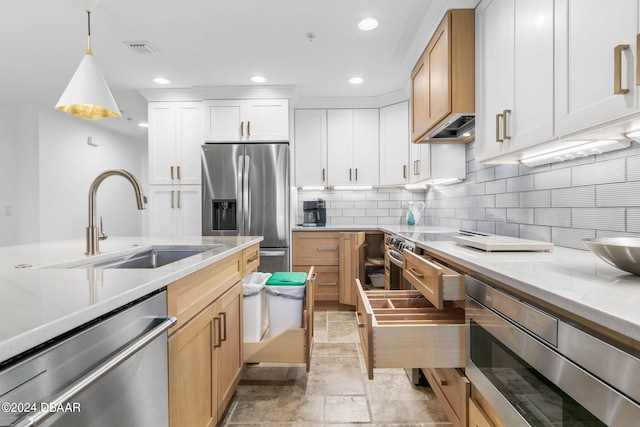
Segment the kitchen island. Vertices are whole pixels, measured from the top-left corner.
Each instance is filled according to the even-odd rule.
[[[260,242],[262,237],[245,236],[241,237],[200,237],[177,239],[166,239],[143,237],[111,237],[101,243],[101,254],[89,257],[84,255],[85,244],[84,240],[57,241],[0,248],[0,363],[4,362],[97,318],[164,287],[195,272],[222,260]],[[199,249],[214,248],[192,257],[154,269],[106,269],[72,268],[86,264],[157,247],[194,246]]]

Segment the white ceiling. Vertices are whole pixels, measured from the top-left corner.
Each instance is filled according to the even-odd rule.
[[[93,54],[125,117],[132,120],[114,119],[101,120],[99,124],[128,135],[144,138],[147,132],[136,125],[146,119],[146,101],[137,91],[159,87],[150,81],[153,76],[163,76],[171,80],[170,88],[253,85],[248,78],[258,73],[269,79],[264,85],[293,85],[299,99],[379,97],[405,88],[410,71],[445,9],[460,7],[475,7],[475,0],[131,0],[27,0],[5,2],[0,19],[0,102],[34,103],[53,107],[86,51],[86,9],[92,9],[91,27]],[[160,50],[160,54],[140,55],[129,48],[124,41],[147,41]],[[356,23],[365,16],[376,16],[380,22],[379,28],[369,32],[359,31]],[[346,80],[357,75],[365,79],[362,85],[350,85]],[[304,35],[310,31],[316,34],[311,43]]]

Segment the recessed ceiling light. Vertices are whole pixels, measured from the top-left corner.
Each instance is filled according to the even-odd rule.
[[[166,85],[170,83],[171,82],[167,79],[163,77],[154,77],[152,80],[154,83],[162,85]]]
[[[266,78],[262,76],[256,75],[251,77],[251,81],[255,83],[262,83],[266,82]]]
[[[148,128],[149,126],[150,125],[146,122],[139,122],[138,125],[139,127]]]
[[[359,84],[363,83],[363,79],[360,77],[353,77],[349,79],[349,83],[354,84]]]
[[[362,30],[365,31],[369,31],[374,29],[378,27],[379,23],[377,19],[370,17],[368,18],[363,19],[358,23],[358,27]]]

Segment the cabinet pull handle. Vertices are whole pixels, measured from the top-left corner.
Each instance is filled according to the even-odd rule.
[[[322,171],[322,181],[324,182],[326,178],[325,179],[326,173],[325,168],[323,168]]]
[[[417,170],[417,162],[419,161],[415,160],[413,162],[413,174],[414,176],[418,175]]]
[[[336,286],[337,284],[337,282],[319,282],[318,285],[321,286]]]
[[[361,314],[357,311],[355,312],[356,316],[357,326],[360,328],[364,328],[365,326],[365,324],[360,321],[360,318],[359,314]]]
[[[496,114],[496,142],[504,142],[504,139],[501,139],[500,136],[500,117],[504,117],[503,116],[502,114]]]
[[[243,136],[244,136],[244,123],[245,122],[241,121],[240,126],[240,135]]]
[[[638,54],[640,51],[640,34],[638,34],[636,38],[636,50],[637,48],[636,57],[636,85],[640,87],[640,57],[639,59]]]
[[[255,255],[254,256],[247,260],[247,264],[249,264],[254,262],[258,260],[258,256],[257,254]]]
[[[222,335],[221,326],[221,320],[218,316],[213,318],[214,326],[214,343],[213,348],[218,348],[222,346],[221,333]],[[217,342],[216,340],[217,337]]]
[[[173,209],[175,208],[174,201],[174,190],[172,190],[171,193],[171,208]]]
[[[177,208],[180,209],[181,209],[181,190],[178,190],[177,193]]]
[[[424,274],[420,273],[413,267],[412,267],[408,269],[412,274],[419,278],[423,278],[424,276]]]
[[[174,166],[170,166],[170,179],[173,180],[174,178]]]
[[[224,325],[220,327],[222,328],[223,334],[220,339],[220,342],[223,342],[227,340],[227,327],[226,316],[226,312],[222,312],[220,313],[219,313],[221,321],[221,323]]]
[[[630,47],[628,44],[623,44],[621,45],[617,45],[614,49],[614,95],[629,93],[629,89],[622,89],[622,52]]]
[[[247,136],[250,136],[251,135],[250,128],[250,121],[248,121],[247,124]]]
[[[352,170],[350,167],[349,172],[349,181],[352,181]]]
[[[177,179],[180,180],[181,180],[181,167],[179,166],[177,166]]]
[[[512,138],[511,137],[508,133],[508,124],[510,116],[512,111],[508,109],[503,111],[503,136],[504,140],[509,140]]]
[[[318,247],[317,250],[320,251],[337,251],[337,248],[320,247]]]
[[[355,180],[358,181],[358,168],[355,168]]]
[[[407,177],[407,165],[403,165],[403,178],[406,179]]]

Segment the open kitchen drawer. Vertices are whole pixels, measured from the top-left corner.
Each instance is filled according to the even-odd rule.
[[[457,307],[454,302],[443,302],[443,309],[437,309],[420,291],[386,290],[378,290],[364,291],[360,281],[356,279],[358,294],[356,312],[359,333],[369,378],[373,380],[373,368],[454,368],[465,367],[465,317],[464,308]]]
[[[457,272],[443,265],[432,259],[428,259],[406,250],[403,253],[403,277],[437,308],[440,309],[444,308],[444,301],[463,301],[465,297],[464,275]]]
[[[310,368],[313,340],[314,296],[314,289],[316,278],[314,267],[311,267],[308,273],[306,285],[306,292],[303,307],[302,319],[303,323],[301,328],[294,328],[286,330],[275,336],[264,339],[259,342],[244,342],[243,350],[245,363],[258,363],[262,362],[281,363],[306,363],[306,369],[308,373]]]

